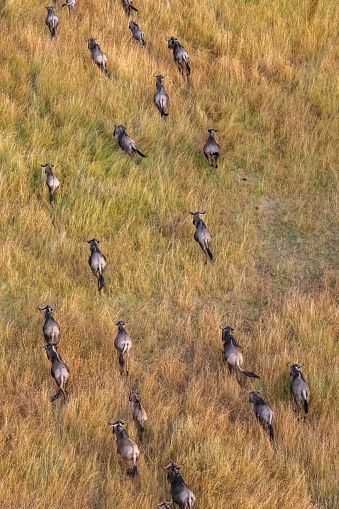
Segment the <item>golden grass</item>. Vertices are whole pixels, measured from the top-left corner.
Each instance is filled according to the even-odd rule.
[[[43,7],[29,0],[1,2],[0,144],[1,248],[1,319],[0,506],[4,508],[151,508],[170,495],[163,464],[170,461],[185,462],[183,476],[197,497],[197,508],[338,508],[338,388],[336,216],[338,105],[338,8],[335,0],[248,0],[134,1],[139,13],[134,17],[147,35],[145,52],[132,39],[120,2],[79,2],[76,20],[57,4],[61,22],[55,42],[50,41]],[[245,368],[261,373],[263,396],[276,414],[274,446],[255,421],[246,396],[221,361],[220,322],[237,323],[237,340],[244,346]],[[108,417],[129,418],[128,433],[138,441],[128,401],[129,389],[138,388],[148,415],[137,478],[128,479],[107,423]],[[49,373],[49,363],[41,349],[43,317],[36,306],[47,302],[59,304],[54,314],[62,329],[60,352],[71,369],[69,401],[49,403],[56,387]],[[308,421],[298,424],[290,402],[288,361],[302,361],[312,392]],[[134,341],[129,378],[121,377],[113,343],[116,331],[109,317],[131,318],[127,329]],[[214,262],[204,266],[201,253],[193,238],[194,229],[189,211],[202,206],[207,209],[206,223],[213,235]],[[107,258],[106,286],[100,296],[87,263],[89,251],[85,236],[103,235],[102,250]],[[164,37],[178,34],[189,53],[192,72],[190,87],[179,76]],[[148,158],[133,165],[113,140],[115,122],[128,123],[127,131]],[[207,125],[219,125],[217,138],[222,150],[218,170],[208,167],[202,154]],[[170,97],[169,116],[165,124],[153,104],[154,73],[168,73],[165,85]],[[97,34],[100,47],[107,53],[110,81],[92,64],[84,37]],[[61,184],[54,203],[50,205],[41,163],[51,160]],[[256,382],[247,381],[247,387],[257,387]]]

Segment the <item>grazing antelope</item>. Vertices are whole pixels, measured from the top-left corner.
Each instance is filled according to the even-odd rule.
[[[253,372],[249,372],[242,369],[243,361],[243,354],[236,348],[242,348],[237,343],[233,336],[231,335],[231,331],[234,331],[235,327],[221,325],[218,327],[222,330],[223,352],[223,359],[227,362],[230,374],[231,376],[234,369],[235,370],[238,382],[240,383],[240,372],[248,377],[261,378]]]
[[[40,348],[45,349],[47,357],[51,363],[51,375],[54,379],[59,388],[56,394],[51,398],[51,402],[55,401],[62,393],[66,400],[67,390],[67,386],[69,375],[69,369],[55,349],[59,342],[59,339],[55,342],[48,342],[44,345],[40,344]]]
[[[98,285],[98,291],[101,291],[104,285],[104,279],[103,275],[106,269],[106,260],[105,256],[101,253],[97,244],[102,241],[102,236],[101,239],[94,238],[85,240],[90,244],[91,254],[89,258],[89,264],[91,269],[93,273],[97,279]]]
[[[174,60],[177,66],[180,73],[184,76],[184,70],[183,65],[185,62],[186,70],[186,77],[188,78],[190,74],[190,70],[188,53],[182,45],[178,42],[179,36],[176,37],[172,36],[165,39],[168,43],[168,48],[173,50],[173,54]]]
[[[301,374],[300,368],[304,366],[304,364],[301,365],[297,364],[293,364],[289,362],[287,365],[291,370],[290,375],[292,379],[290,386],[291,395],[297,407],[298,415],[298,421],[301,408],[300,405],[301,401],[303,401],[305,414],[309,413],[308,412],[308,403],[310,399],[310,388],[308,384],[305,380],[302,373]],[[306,416],[303,418],[306,419]]]
[[[168,471],[167,479],[171,486],[171,493],[173,504],[173,506],[178,505],[180,509],[194,509],[196,499],[193,493],[184,481],[178,470],[182,468],[184,465],[179,465],[175,463],[170,463],[166,466],[162,467]]]
[[[268,428],[271,440],[274,441],[274,434],[272,425],[275,417],[273,412],[265,402],[258,394],[262,391],[262,389],[258,390],[246,391],[249,395],[249,402],[251,403],[254,413],[256,417],[262,425],[264,429]]]
[[[165,117],[169,115],[165,112],[166,110],[169,97],[167,93],[164,88],[164,85],[162,84],[162,80],[167,77],[167,73],[166,75],[159,75],[153,74],[157,81],[156,84],[156,92],[154,96],[154,101],[160,112],[162,117]]]
[[[147,419],[147,415],[145,410],[142,405],[139,399],[136,391],[132,392],[129,397],[129,401],[132,403],[133,409],[133,417],[135,421],[137,424],[139,430],[142,434],[144,431],[144,424]]]
[[[142,47],[145,47],[146,45],[145,40],[144,42],[145,34],[142,30],[141,31],[137,23],[133,21],[130,21],[129,24],[129,28],[131,31],[134,39],[135,39],[139,42]]]
[[[206,128],[207,132],[208,130],[209,135],[208,139],[203,149],[204,154],[210,165],[216,167],[214,168],[218,168],[217,163],[219,156],[220,147],[216,141],[214,136],[217,131],[218,133],[218,128]]]
[[[43,332],[46,342],[55,340],[60,341],[60,328],[58,324],[55,320],[52,315],[52,310],[58,306],[56,304],[53,306],[48,304],[44,306],[38,306],[39,311],[45,311],[45,322],[43,328]]]
[[[54,195],[60,183],[56,176],[54,174],[52,170],[52,169],[55,166],[50,163],[46,163],[45,165],[41,165],[41,167],[45,168],[45,172],[47,177],[46,182],[47,187],[49,188],[50,198],[50,203],[54,199]]]
[[[130,16],[131,9],[132,10],[138,12],[138,11],[139,10],[132,6],[132,1],[134,0],[122,0],[122,5],[124,10],[128,17]]]
[[[137,153],[144,158],[146,158],[146,156],[136,149],[136,145],[134,141],[127,134],[125,130],[127,125],[119,124],[115,124],[114,136],[118,141],[119,146],[128,154],[134,162],[135,153]]]
[[[128,321],[116,321],[113,319],[113,323],[115,323],[118,328],[118,333],[114,341],[114,345],[117,350],[120,365],[123,366],[125,361],[123,356],[124,356],[125,352],[127,357],[126,362],[126,373],[128,376],[128,368],[129,352],[132,346],[132,341],[130,337],[124,329],[124,325],[128,323]]]
[[[207,211],[198,212],[190,212],[191,215],[193,215],[193,223],[196,227],[196,232],[195,230],[194,238],[199,244],[201,248],[205,255],[205,265],[207,262],[207,254],[212,261],[213,256],[209,248],[209,245],[211,241],[211,235],[204,222],[201,217]]]
[[[74,15],[75,13],[75,0],[66,0],[66,3],[62,4],[62,7],[66,6],[68,7],[69,15],[71,15],[71,8],[72,8]]]
[[[169,502],[164,501],[164,502],[156,504],[158,505],[160,509],[170,509],[170,507],[169,507],[172,503],[171,501]]]
[[[102,71],[106,74],[107,74],[107,55],[101,50],[99,45],[95,42],[96,38],[91,37],[87,39],[88,41],[88,49],[90,50],[92,59]]]
[[[112,432],[115,436],[116,434],[117,453],[121,455],[128,469],[129,466],[129,462],[132,461],[133,467],[131,471],[131,476],[134,477],[137,472],[137,462],[139,458],[140,454],[137,446],[129,437],[128,433],[122,426],[129,421],[125,421],[118,419],[113,420],[109,419],[108,424],[114,427]]]
[[[54,12],[54,8],[51,6],[44,6],[47,10],[47,16],[45,22],[48,27],[50,31],[51,36],[52,40],[56,34],[56,30],[60,23],[59,19]]]

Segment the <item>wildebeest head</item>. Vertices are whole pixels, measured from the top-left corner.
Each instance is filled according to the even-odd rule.
[[[158,505],[160,509],[171,509],[168,507],[172,504],[171,500],[170,502],[165,501],[161,503],[156,504]]]
[[[47,163],[43,165],[40,166],[44,168],[45,168],[45,173],[47,174],[51,172],[52,172],[52,168],[55,166],[51,164],[51,162],[50,162],[48,163]]]
[[[114,135],[115,138],[119,140],[119,138],[125,133],[126,135],[126,131],[125,130],[127,126],[126,124],[115,124]]]
[[[155,77],[157,81],[157,84],[161,83],[159,84],[161,84],[163,79],[167,77],[167,73],[166,75],[159,75],[153,74],[153,77]]]
[[[195,212],[190,212],[191,215],[193,215],[193,225],[197,225],[201,219],[201,215],[205,214],[207,212],[205,211],[201,211],[203,212],[197,211]]]
[[[99,249],[98,248],[97,244],[102,241],[102,236],[101,239],[94,238],[88,239],[86,237],[86,240],[90,245],[91,252],[97,250],[95,249]]]
[[[132,403],[136,403],[139,402],[137,391],[132,391],[130,394],[129,399]]]
[[[129,421],[124,421],[120,419],[116,419],[112,420],[113,419],[109,419],[108,424],[113,427],[112,433],[116,435],[120,434],[119,433],[119,431],[124,430],[123,425],[127,423]]]
[[[56,308],[57,306],[57,304],[53,305],[48,305],[48,304],[44,306],[40,306],[39,304],[38,309],[41,311],[45,311],[45,319],[51,317],[52,313],[52,309]]]
[[[206,128],[206,129],[209,133],[209,135],[214,136],[215,133],[218,132],[218,127],[214,128]]]
[[[168,48],[173,50],[175,46],[175,42],[178,41],[179,37],[180,36],[175,37],[173,36],[169,36],[171,37],[166,37],[166,39],[165,39],[168,43]]]
[[[114,317],[112,320],[114,324],[118,327],[118,331],[121,332],[125,332],[124,327],[124,325],[128,323],[129,320],[125,321],[120,320],[116,321],[115,321]]]
[[[86,40],[88,40],[88,48],[91,52],[97,45],[96,40],[97,36],[95,37],[90,37]]]
[[[229,340],[231,340],[234,346],[235,346],[241,349],[241,346],[240,346],[232,335],[231,332],[233,332],[235,330],[236,326],[233,327],[228,325],[226,326],[221,324],[219,327],[222,331],[222,341],[225,342]]]
[[[301,375],[300,368],[302,368],[304,366],[304,362],[302,365],[297,364],[293,364],[289,362],[288,364],[287,362],[287,367],[289,367],[291,369],[290,374],[290,376],[294,378],[294,377],[299,375],[300,373]]]
[[[179,465],[175,463],[170,463],[166,466],[163,466],[163,468],[167,470],[167,479],[169,483],[172,483],[173,479],[178,475],[181,475],[177,472],[182,468],[183,468],[184,464],[183,465]]]
[[[55,358],[59,359],[58,358],[58,355],[55,349],[55,348],[58,344],[59,340],[58,340],[54,342],[48,342],[44,345],[41,345],[40,343],[40,348],[44,348],[46,352],[47,357],[52,363]]]
[[[249,394],[249,401],[251,404],[255,404],[261,398],[259,395],[259,394],[262,390],[262,388],[258,390],[245,391]]]
[[[48,14],[54,14],[54,10],[53,6],[45,6],[45,7],[47,10]]]

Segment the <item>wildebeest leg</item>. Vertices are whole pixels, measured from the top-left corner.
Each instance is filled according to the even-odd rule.
[[[218,155],[216,153],[214,156],[215,161],[214,162],[215,168],[218,168],[217,163],[218,159]]]
[[[129,353],[127,349],[126,356],[126,376],[130,375],[129,374],[128,367]]]
[[[300,402],[298,401],[296,401],[297,408],[298,414],[297,419],[299,422],[299,416],[301,408],[300,406]]]

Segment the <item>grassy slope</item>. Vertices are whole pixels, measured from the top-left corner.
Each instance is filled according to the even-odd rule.
[[[0,506],[7,508],[151,508],[170,495],[162,465],[170,461],[186,462],[183,474],[199,500],[197,506],[211,509],[242,508],[338,507],[338,420],[336,387],[338,383],[338,348],[336,340],[338,282],[335,271],[335,210],[338,90],[337,85],[338,47],[335,39],[339,13],[334,0],[264,0],[237,2],[233,0],[135,1],[139,24],[146,34],[147,48],[143,52],[131,38],[120,2],[78,2],[78,18],[69,20],[66,10],[56,9],[62,23],[56,40],[51,45],[42,7],[31,0],[2,0],[0,72],[1,239],[0,254],[1,285],[0,440]],[[273,448],[253,417],[246,397],[221,362],[220,322],[237,323],[237,338],[244,347],[246,367],[262,374],[263,395],[275,412],[276,441]],[[127,479],[107,422],[108,417],[129,418],[130,437],[138,440],[128,403],[129,389],[138,387],[149,417],[139,467],[139,478]],[[46,357],[38,347],[42,337],[43,316],[37,311],[38,303],[59,303],[55,315],[63,331],[60,350],[71,370],[69,403],[48,402],[55,389]],[[287,361],[305,361],[304,374],[311,384],[312,394],[308,423],[298,425],[290,403]],[[129,380],[120,377],[113,341],[116,332],[109,316],[130,317],[128,330],[135,341]],[[206,222],[212,233],[215,261],[203,267],[201,252],[193,239],[194,228],[188,211],[203,206],[207,210]],[[102,250],[108,259],[105,290],[99,295],[87,262],[89,250],[84,237],[103,234]],[[178,33],[190,54],[193,83],[189,89],[178,76],[164,37]],[[131,135],[148,158],[134,166],[118,148],[113,136],[114,122],[126,122]],[[217,139],[223,150],[218,170],[208,168],[202,154],[207,125],[219,125]],[[152,103],[155,87],[153,73],[169,73],[165,84],[170,97],[170,116],[165,124]],[[83,37],[97,34],[102,49],[107,52],[112,81],[104,77],[92,63]],[[55,202],[50,206],[41,163],[52,160],[61,185]]]

